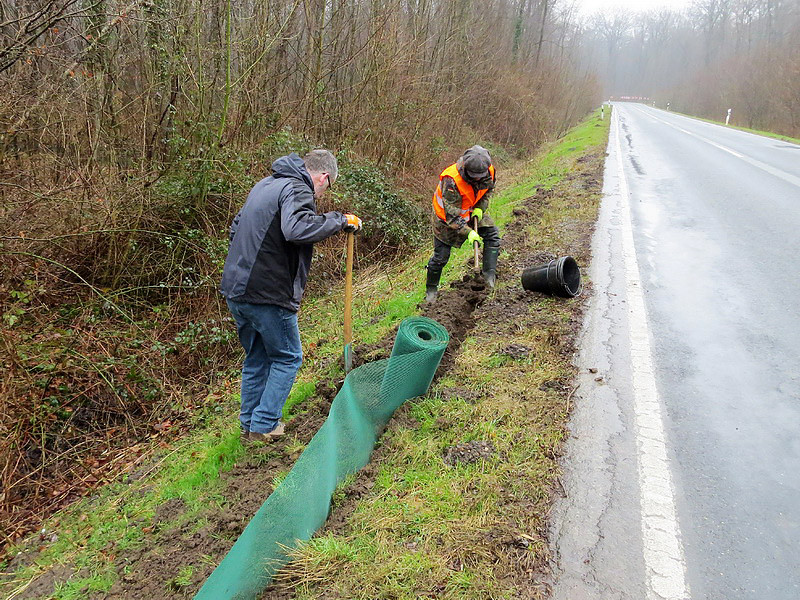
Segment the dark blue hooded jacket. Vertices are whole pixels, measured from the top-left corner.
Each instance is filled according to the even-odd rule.
[[[313,254],[313,244],[341,231],[347,223],[343,213],[333,212],[318,216],[313,194],[313,182],[301,158],[296,153],[276,159],[272,165],[273,174],[257,183],[251,191],[243,207],[234,219],[230,229],[230,245],[223,272],[221,291],[228,300],[258,304],[273,304],[296,312],[299,308]]]

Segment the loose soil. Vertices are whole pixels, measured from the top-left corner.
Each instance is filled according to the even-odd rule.
[[[476,440],[448,447],[445,451],[443,457],[444,462],[450,466],[454,466],[458,464],[470,464],[482,460],[487,460],[494,456],[496,451],[493,444],[490,442]]]
[[[306,445],[323,423],[341,382],[331,385],[320,383],[314,395],[305,402],[305,412],[287,424],[285,437],[262,447],[249,446],[246,456],[228,472],[221,474],[220,488],[221,506],[212,505],[191,515],[181,500],[171,500],[160,506],[151,522],[131,523],[146,533],[145,540],[137,549],[120,552],[113,546],[105,549],[104,554],[115,557],[114,564],[119,577],[108,593],[97,593],[90,598],[138,600],[192,598],[235,541],[254,514],[273,489],[275,477],[287,473],[299,456],[298,443]],[[515,286],[502,287],[490,295],[479,276],[469,274],[441,290],[436,304],[419,306],[421,314],[433,318],[446,327],[452,338],[436,375],[439,379],[450,370],[467,335],[490,331],[497,336],[518,327],[537,327],[537,311],[531,311],[532,299],[542,296]],[[533,250],[524,227],[539,216],[554,192],[540,189],[513,211],[514,219],[505,229],[502,248],[509,255],[499,262],[498,280],[518,278],[522,270],[551,260],[556,255]],[[547,591],[539,575],[547,571],[546,560],[532,565],[525,550],[531,541],[503,531],[484,532],[480,544],[508,563],[504,576],[518,586],[520,598],[539,598]],[[333,510],[322,532],[346,533],[348,520],[360,499],[374,486],[376,474],[386,458],[379,444],[372,460],[344,490],[344,497]],[[599,194],[603,160],[601,153],[582,160],[571,177],[556,188],[560,194],[578,190],[580,195]],[[502,460],[490,443],[477,441],[448,448],[445,458],[449,465],[480,460]],[[68,564],[41,576],[17,599],[37,598],[51,594],[55,584],[79,576]],[[560,225],[579,232],[577,244],[566,249],[582,265],[588,265],[593,223],[577,222]],[[354,365],[389,356],[396,331],[376,344],[354,347]],[[583,303],[575,301],[568,334],[551,340],[565,356],[572,354],[580,325]],[[263,599],[294,598],[292,578],[282,578],[264,592]],[[393,415],[388,428],[416,427],[406,404]],[[528,358],[531,349],[511,343],[499,352],[514,361]],[[473,402],[480,400],[477,392],[455,387],[443,392]],[[568,400],[570,381],[553,381],[546,384]],[[545,540],[547,529],[543,523],[538,533]]]
[[[446,374],[452,366],[461,344],[468,334],[486,339],[500,339],[522,328],[539,328],[547,332],[550,344],[570,362],[582,322],[585,302],[580,299],[570,304],[571,316],[567,326],[551,332],[546,306],[540,302],[542,294],[527,291],[518,286],[501,287],[490,296],[484,288],[479,277],[467,275],[460,281],[454,282],[433,305],[421,305],[422,313],[442,323],[454,337],[437,373],[437,379]],[[535,249],[525,230],[527,224],[537,221],[553,197],[574,198],[575,202],[596,200],[601,192],[604,157],[601,153],[585,155],[573,171],[553,190],[540,189],[513,211],[514,220],[505,227],[502,249],[510,255],[498,264],[498,279],[519,278],[524,269],[546,263],[557,258],[556,254]],[[482,532],[474,541],[476,550],[493,556],[504,567],[496,569],[504,581],[516,588],[518,598],[546,598],[549,593],[549,559],[546,553],[548,529],[547,510],[532,505],[516,507],[523,512],[540,512],[535,539],[512,530]],[[350,533],[349,520],[359,502],[374,485],[376,476],[390,452],[379,444],[370,462],[344,490],[344,499],[336,504],[320,533],[346,536]],[[595,222],[562,222],[559,227],[569,229],[574,243],[559,250],[574,257],[579,265],[588,266],[591,256],[591,239]],[[480,460],[503,460],[489,443],[478,440],[448,448],[443,458],[449,465]],[[299,581],[289,569],[277,575],[275,582],[262,594],[262,600],[283,600],[295,597],[294,590]],[[568,405],[573,391],[571,379],[545,381],[540,388],[557,394],[559,404]],[[410,416],[410,407],[408,403],[398,409],[388,425],[388,429],[417,427],[417,421]],[[459,397],[468,402],[479,402],[481,393],[462,387],[454,387],[443,390],[445,397]],[[514,360],[524,360],[530,356],[531,349],[519,344],[509,344],[498,352]],[[528,548],[535,542],[545,549],[533,563]],[[420,597],[440,598],[445,589],[420,591]],[[556,460],[562,450],[558,447],[549,450],[549,458]],[[557,479],[551,492],[551,498],[561,492]],[[583,299],[591,293],[591,285],[584,282]],[[451,570],[458,571],[464,566],[452,563]],[[449,423],[441,423],[442,428],[459,425]]]

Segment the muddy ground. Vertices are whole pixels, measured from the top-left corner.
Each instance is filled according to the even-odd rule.
[[[481,278],[466,274],[462,280],[453,283],[432,306],[420,305],[421,314],[435,319],[446,326],[454,337],[437,373],[437,380],[449,371],[464,339],[469,335],[491,334],[494,338],[512,335],[519,328],[548,328],[549,321],[544,306],[532,312],[531,307],[543,295],[523,290],[520,284],[501,288],[491,295],[484,289]],[[576,170],[552,191],[540,189],[513,211],[514,219],[505,229],[502,248],[510,255],[498,265],[498,279],[518,279],[524,269],[543,264],[557,257],[555,253],[538,251],[525,232],[525,225],[537,220],[553,198],[574,195],[576,202],[598,202],[602,186],[603,154],[592,154],[580,158]],[[491,531],[480,539],[481,550],[506,563],[498,572],[517,589],[517,598],[543,598],[549,595],[549,562],[546,556],[532,565],[527,550],[529,541],[509,532]],[[321,532],[345,536],[350,532],[348,523],[360,500],[372,487],[388,452],[379,444],[370,462],[344,491],[344,498],[333,510]],[[585,283],[581,301],[571,303],[570,321],[553,344],[567,361],[571,361],[582,322],[585,299],[590,294],[591,284]],[[573,243],[558,249],[559,255],[568,254],[576,258],[578,264],[588,266],[594,222],[561,222],[559,227],[571,230]],[[471,462],[492,456],[496,451],[490,442],[477,440],[447,448],[442,459],[447,463]],[[289,570],[276,576],[276,582],[265,591],[261,600],[284,600],[296,597],[293,590],[298,581]],[[541,385],[558,394],[561,402],[568,406],[573,390],[571,379],[548,381]],[[410,405],[406,404],[397,410],[387,428],[414,428],[418,422],[410,416]],[[510,343],[499,352],[517,360],[526,358],[532,350],[522,345]],[[546,548],[549,525],[547,513],[542,512],[535,531]],[[479,401],[479,393],[462,387],[442,391],[467,400]],[[419,598],[439,598],[445,590],[419,590]],[[561,494],[562,490],[556,480],[550,495]],[[557,459],[561,450],[556,448],[550,458]],[[531,505],[533,511],[542,509]]]
[[[159,508],[152,521],[130,524],[147,532],[147,542],[136,550],[121,552],[111,546],[103,552],[114,557],[118,578],[108,593],[96,593],[91,598],[138,600],[192,598],[272,490],[274,478],[290,469],[299,455],[289,448],[293,439],[306,445],[324,421],[341,382],[331,385],[321,381],[315,393],[307,402],[308,410],[287,424],[286,436],[267,446],[250,449],[245,458],[221,476],[222,506],[211,506],[189,520],[181,519],[187,508],[180,499],[170,500]],[[420,313],[435,319],[447,328],[451,340],[436,376],[440,378],[451,368],[463,341],[473,330],[477,322],[500,333],[518,327],[537,327],[536,314],[530,312],[531,299],[539,294],[524,291],[520,285],[505,286],[490,296],[480,277],[470,273],[442,290],[434,306],[420,305]],[[554,194],[569,194],[579,190],[582,197],[600,193],[603,156],[592,155],[576,164],[576,170],[557,186],[556,191],[539,190],[514,210],[514,220],[506,226],[502,245],[509,257],[501,260],[498,270],[499,280],[518,279],[522,269],[551,260],[555,255],[537,250],[525,234],[525,226],[537,218]],[[344,499],[332,512],[324,531],[343,532],[359,500],[374,484],[376,474],[384,457],[379,445],[371,461],[344,491]],[[532,565],[514,561],[513,542],[499,535],[486,543],[505,546],[496,554],[509,560],[507,574],[520,588],[520,597],[539,597],[543,592],[541,575],[547,564]],[[67,566],[44,574],[17,597],[30,599],[50,596],[56,583],[81,575]],[[576,222],[561,225],[573,229],[578,241],[571,247],[558,249],[575,257],[579,264],[588,265],[593,223]],[[478,442],[448,449],[447,461],[468,461],[491,455],[494,450],[490,444]],[[355,347],[356,364],[389,356],[394,339],[393,333],[377,344]],[[575,302],[568,336],[557,341],[565,356],[571,356],[581,321],[583,302]],[[267,589],[263,599],[294,598],[290,576]],[[396,412],[388,427],[415,427],[415,422],[405,405]],[[570,381],[554,381],[547,384],[568,399]],[[526,355],[527,348],[512,344],[502,350],[513,358]],[[468,390],[458,389],[451,392],[464,397]],[[546,537],[546,527],[541,526],[541,536]],[[420,286],[425,275],[420,272]]]

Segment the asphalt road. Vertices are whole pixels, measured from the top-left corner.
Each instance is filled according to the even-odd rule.
[[[589,275],[595,289],[584,330],[579,363],[581,374],[564,467],[565,498],[555,506],[554,540],[555,600],[609,599],[705,599],[800,600],[800,172],[800,146],[695,120],[637,104],[616,104],[607,161],[603,203],[594,242],[594,259]]]

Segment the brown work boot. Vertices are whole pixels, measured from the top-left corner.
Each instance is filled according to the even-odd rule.
[[[259,433],[250,431],[247,439],[251,442],[269,442],[282,436],[285,430],[285,424],[279,421],[276,427],[271,432],[265,433]]]

